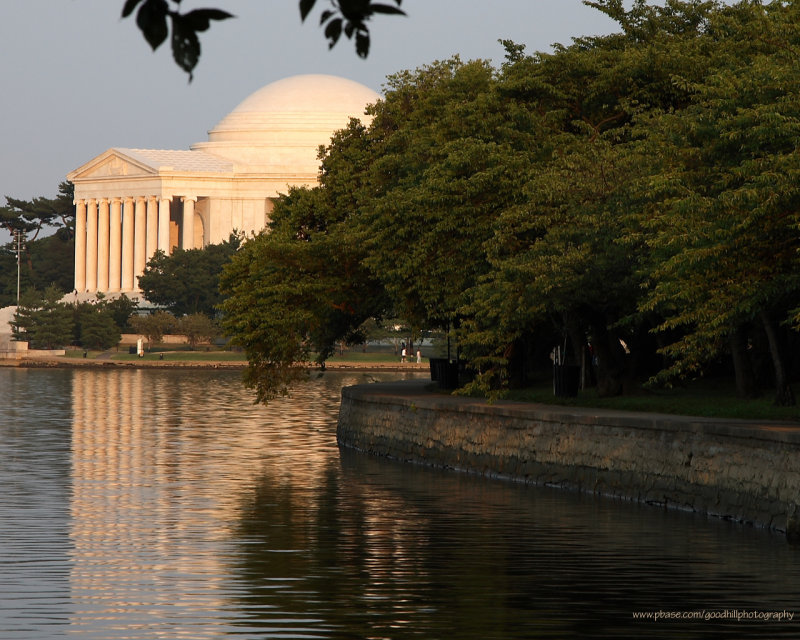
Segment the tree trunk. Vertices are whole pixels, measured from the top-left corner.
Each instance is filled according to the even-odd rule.
[[[774,370],[775,379],[776,395],[774,403],[777,406],[794,406],[796,403],[794,395],[788,383],[777,334],[774,326],[771,320],[765,312],[761,312],[760,316],[764,327],[768,342]]]
[[[730,335],[729,340],[735,376],[737,395],[743,398],[751,398],[756,396],[756,385],[755,378],[751,364],[747,352],[747,342],[745,332],[741,326],[737,326]]]
[[[586,364],[586,341],[584,332],[575,326],[569,327],[569,335],[573,348],[574,356],[576,365],[580,366],[580,382],[579,389],[585,390],[588,374]]]
[[[624,360],[624,351],[617,337],[610,333],[606,328],[605,323],[600,321],[592,329],[594,338],[593,345],[598,362],[597,375],[597,388],[599,397],[609,397],[621,395],[624,388],[625,365]]]

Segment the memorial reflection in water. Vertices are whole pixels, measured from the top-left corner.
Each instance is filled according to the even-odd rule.
[[[235,375],[201,371],[165,372],[138,370],[72,371],[72,423],[71,438],[72,488],[70,504],[71,601],[78,604],[70,625],[88,635],[101,618],[127,629],[138,629],[155,612],[182,603],[208,633],[209,616],[216,633],[237,618],[228,613],[232,599],[240,608],[243,587],[248,593],[253,570],[273,585],[280,583],[288,596],[304,578],[296,561],[315,548],[327,548],[314,524],[329,508],[331,474],[338,474],[339,453],[334,440],[340,385],[365,381],[365,375],[330,375],[308,388],[300,387],[291,400],[276,401],[268,407],[254,406]],[[384,584],[396,570],[408,573],[410,556],[402,551],[407,537],[398,530],[421,524],[401,504],[393,505],[382,496],[362,514],[371,530],[363,550],[369,556],[367,584]],[[282,560],[265,575],[263,562],[250,556],[246,539],[256,538],[270,530],[269,557]],[[270,522],[251,529],[266,506],[278,503],[280,508],[270,508]],[[249,568],[240,564],[243,556],[254,563]],[[346,553],[336,561],[351,562]],[[297,605],[308,597],[299,592]]]
[[[0,567],[0,637],[30,640],[71,636],[83,639],[239,638],[458,638],[466,640],[583,637],[632,638],[704,637],[719,630],[723,637],[796,637],[797,624],[720,622],[632,623],[633,611],[708,609],[791,610],[800,599],[799,550],[764,532],[701,517],[379,460],[336,448],[335,431],[341,385],[367,381],[371,376],[328,373],[268,407],[255,405],[234,371],[154,371],[111,368],[97,371],[0,369],[0,388],[9,391],[0,413],[0,483]]]
[[[267,459],[272,480],[281,485],[300,487],[301,512],[313,512],[327,469],[338,456],[330,431],[312,426],[335,421],[338,383],[326,395],[310,394],[303,398],[302,416],[293,404],[279,401],[267,408],[253,406],[235,374],[226,376],[205,372],[161,374],[144,370],[102,371],[74,371],[72,383],[72,493],[71,497],[72,599],[84,603],[73,623],[77,626],[103,616],[135,625],[150,608],[173,605],[177,597],[203,601],[203,610],[224,609],[226,546],[230,543],[242,506],[250,501],[254,481],[262,474]]]

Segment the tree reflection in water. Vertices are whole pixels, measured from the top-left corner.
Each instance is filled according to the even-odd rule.
[[[706,621],[646,623],[632,621],[633,611],[721,610],[726,609],[791,610],[800,594],[800,571],[793,569],[764,573],[763,545],[772,547],[776,569],[796,559],[796,550],[769,534],[689,514],[679,514],[630,504],[403,465],[342,450],[339,464],[327,467],[320,496],[314,501],[265,473],[245,508],[237,532],[241,554],[232,570],[245,584],[236,591],[247,594],[240,603],[252,623],[269,631],[291,622],[293,632],[328,638],[457,638],[462,639],[675,637],[704,638],[716,632],[744,637],[794,637],[800,621],[791,624]]]
[[[268,407],[255,406],[236,372],[104,370],[0,370],[0,388],[7,391],[0,421],[0,534],[1,565],[0,636],[40,640],[71,635],[84,640],[190,638],[456,638],[460,640],[538,638],[796,637],[800,616],[793,623],[684,621],[633,623],[633,611],[744,610],[790,610],[800,599],[800,550],[765,532],[697,516],[397,463],[337,449],[335,435],[340,385],[364,381],[364,376],[328,374]]]

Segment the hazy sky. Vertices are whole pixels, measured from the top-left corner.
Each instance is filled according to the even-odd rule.
[[[552,42],[569,43],[572,37],[616,32],[618,25],[578,0],[404,0],[403,7],[409,17],[378,17],[371,23],[372,49],[366,62],[356,57],[352,42],[343,38],[331,52],[318,25],[323,0],[305,25],[299,22],[298,0],[183,0],[182,8],[220,7],[237,15],[235,19],[215,23],[201,37],[202,54],[192,84],[174,62],[167,42],[153,54],[132,19],[120,19],[123,0],[0,0],[0,200],[6,195],[27,199],[36,196],[53,197],[66,174],[111,147],[187,149],[192,143],[207,140],[207,131],[247,96],[272,81],[300,73],[329,73],[356,80],[380,92],[387,75],[458,54],[464,59],[487,58],[500,65],[504,53],[497,40],[504,37],[526,45],[528,51],[549,51]]]

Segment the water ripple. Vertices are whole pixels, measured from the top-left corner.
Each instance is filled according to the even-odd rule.
[[[458,638],[462,639],[690,637],[796,637],[797,624],[712,622],[632,623],[633,611],[727,609],[790,610],[800,599],[798,550],[763,532],[691,515],[390,463],[336,449],[335,426],[341,385],[363,381],[363,375],[329,374],[268,407],[255,406],[234,372],[0,370],[0,387],[8,392],[0,416],[0,579],[0,636],[3,640],[217,638]]]

